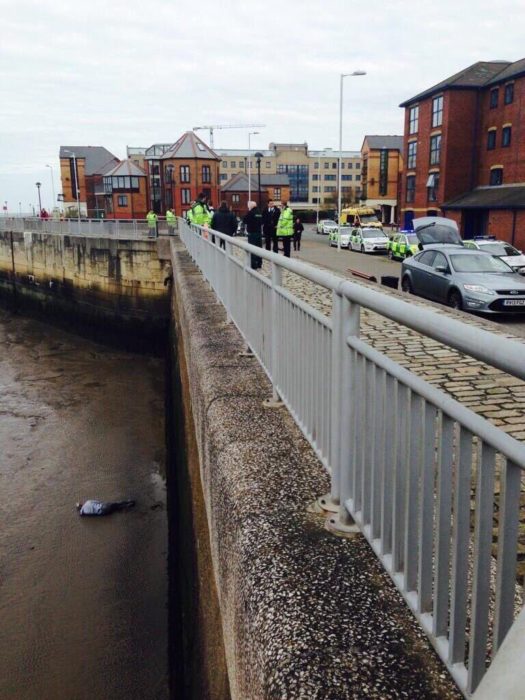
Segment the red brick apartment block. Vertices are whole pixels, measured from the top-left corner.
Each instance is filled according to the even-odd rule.
[[[403,150],[405,168],[400,189],[400,226],[410,229],[413,218],[428,215],[445,215],[456,220],[464,237],[491,234],[511,242],[518,247],[525,247],[525,58],[513,63],[502,61],[478,62],[401,104],[405,111]]]

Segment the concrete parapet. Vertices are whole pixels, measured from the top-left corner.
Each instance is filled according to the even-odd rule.
[[[308,505],[328,490],[329,479],[325,471],[286,409],[263,409],[263,400],[271,396],[271,386],[257,360],[238,356],[244,345],[234,325],[226,325],[224,312],[179,243],[172,242],[174,277],[172,310],[175,333],[174,354],[183,353],[189,396],[185,410],[191,414],[199,462],[178,467],[198,470],[209,532],[211,569],[216,584],[231,696],[239,700],[274,698],[342,699],[349,698],[457,698],[461,697],[364,538],[340,539],[326,531],[322,517],[307,512]]]

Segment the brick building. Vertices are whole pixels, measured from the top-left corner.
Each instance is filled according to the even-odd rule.
[[[273,201],[284,202],[290,200],[290,185],[288,175],[284,174],[271,174],[261,173],[261,195],[259,203],[258,180],[258,176],[252,176],[250,184],[248,176],[244,173],[239,173],[234,176],[225,184],[221,187],[221,199],[225,200],[234,213],[239,216],[244,215],[247,211],[247,204],[250,198],[260,204],[261,209],[265,207],[269,201]]]
[[[103,178],[105,197],[105,214],[107,219],[145,219],[149,206],[147,175],[143,169],[130,160],[124,160],[105,174]]]
[[[59,154],[61,179],[65,216],[77,216],[77,199],[75,183],[78,178],[78,200],[81,215],[91,218],[98,218],[105,214],[105,195],[103,183],[103,175],[121,162],[104,147],[80,146],[61,146]]]
[[[405,109],[404,148],[405,169],[401,186],[401,225],[409,228],[414,217],[430,214],[443,214],[456,220],[464,237],[490,233],[521,247],[525,246],[525,115],[525,59],[512,63],[505,61],[478,62],[401,104]]]
[[[380,219],[383,223],[392,224],[397,221],[397,208],[399,192],[400,176],[403,169],[403,136],[391,135],[365,135],[361,151],[362,164],[361,173],[361,180],[362,190],[361,199],[363,205],[380,210]]]

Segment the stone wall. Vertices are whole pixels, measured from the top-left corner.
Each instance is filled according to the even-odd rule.
[[[83,325],[104,326],[115,332],[127,331],[149,335],[165,328],[169,314],[169,305],[166,280],[172,273],[169,261],[159,259],[158,240],[125,240],[2,231],[0,235],[0,296],[10,299],[18,307],[26,307],[45,313],[47,318],[53,317]]]

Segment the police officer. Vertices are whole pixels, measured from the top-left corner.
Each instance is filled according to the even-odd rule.
[[[294,234],[294,229],[293,212],[288,202],[286,202],[281,212],[277,227],[277,238],[282,240],[283,246],[283,252],[286,257],[290,257],[290,253],[291,241]]]
[[[244,216],[243,221],[246,227],[249,244],[262,248],[262,237],[261,233],[262,221],[262,215],[255,201],[248,201],[248,213]],[[262,260],[259,256],[251,255],[251,269],[259,269],[262,265]]]
[[[148,238],[157,238],[157,229],[158,217],[156,213],[151,209],[146,216],[148,228]]]
[[[207,205],[205,194],[201,192],[189,211],[188,212],[187,217],[190,223],[202,226],[208,226],[211,222],[211,213]]]
[[[168,235],[173,235],[176,224],[176,218],[175,214],[171,208],[169,208],[166,212],[166,219],[168,230]]]

